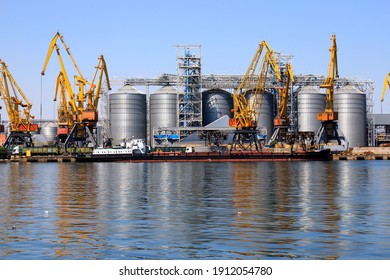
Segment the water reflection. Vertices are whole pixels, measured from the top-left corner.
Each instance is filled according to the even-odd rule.
[[[329,253],[326,253],[325,258],[332,258],[337,257],[336,246],[329,246],[338,241],[332,234],[339,232],[339,211],[336,201],[338,190],[338,177],[335,166],[321,163],[322,172],[328,175],[323,177],[323,181],[319,180],[317,163],[308,162],[298,163],[277,163],[257,164],[253,165],[249,164],[237,165],[232,177],[234,181],[234,205],[238,214],[235,218],[233,225],[240,228],[248,228],[252,230],[238,231],[245,242],[251,242],[250,238],[257,234],[263,237],[255,240],[250,246],[253,250],[253,255],[259,254],[268,256],[303,257],[317,257],[304,251],[297,251],[295,246],[312,246],[314,233],[320,236],[322,232],[329,234],[326,241]]]
[[[283,236],[273,236],[268,233],[281,230],[286,230],[294,223],[289,216],[283,214],[288,206],[285,202],[286,197],[285,192],[289,187],[279,175],[280,167],[276,164],[258,164],[249,163],[245,164],[235,165],[235,172],[233,172],[231,178],[234,182],[234,196],[233,198],[234,206],[237,210],[233,225],[238,228],[237,233],[241,241],[237,245],[237,253],[247,255],[245,256],[270,255],[269,244],[286,244],[292,242]],[[243,247],[252,249],[248,250],[239,249]],[[253,237],[258,236],[258,238]]]
[[[375,226],[370,226],[373,217],[377,215],[378,211],[377,206],[377,201],[383,201],[383,198],[378,198],[381,192],[375,175],[369,173],[371,169],[367,169],[367,164],[358,162],[353,168],[347,164],[341,162],[338,166],[338,171],[340,174],[340,192],[338,198],[338,202],[340,206],[339,212],[341,213],[342,217],[340,228],[340,232],[343,238],[340,239],[339,246],[345,251],[352,251],[353,246],[353,239],[345,237],[359,236],[359,247],[355,247],[353,251],[360,252],[370,251],[374,248],[373,243],[374,241],[372,237],[379,227],[383,227],[379,224]],[[380,235],[379,230],[376,234]]]
[[[61,257],[71,255],[78,255],[78,258],[94,258],[95,256],[90,254],[92,250],[100,245],[94,236],[97,231],[97,226],[96,213],[98,206],[96,198],[96,183],[92,175],[95,174],[93,165],[88,168],[84,165],[79,165],[77,169],[68,164],[61,164],[57,174],[58,178],[57,199],[56,216],[57,214],[56,227],[56,232],[58,240],[55,246],[55,253],[56,257]]]
[[[6,164],[0,165],[0,205],[0,258],[17,259],[206,259],[248,259],[281,258],[318,259],[389,258],[390,240],[390,190],[387,186],[390,176],[386,170],[388,162],[341,162],[321,162],[215,163],[91,163]]]

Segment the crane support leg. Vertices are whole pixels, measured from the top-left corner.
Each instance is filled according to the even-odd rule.
[[[276,144],[278,141],[280,137],[279,138],[280,134],[280,128],[278,127],[276,127],[270,139],[267,144],[268,146],[272,146]]]
[[[93,133],[92,132],[88,126],[86,126],[85,129],[87,133],[88,137],[87,138],[87,143],[91,143],[95,149],[96,146],[97,148],[97,143]]]
[[[81,147],[85,146],[89,143],[92,143],[93,147],[96,147],[96,141],[92,133],[88,127],[84,125],[85,126],[80,126],[79,124],[75,124],[72,129],[70,133],[65,141],[64,145],[65,153],[67,152],[67,148],[72,145],[75,146]],[[87,136],[80,137],[80,129],[84,129],[85,133],[83,132],[82,134]]]
[[[321,148],[328,148],[334,151],[344,151],[348,150],[349,143],[344,135],[338,126],[338,121],[325,121],[321,123],[321,127],[316,132],[314,140],[315,140],[315,144]]]
[[[3,145],[5,147],[15,146],[19,145],[25,147],[31,147],[35,146],[33,144],[32,137],[30,132],[11,132],[8,136],[6,140]]]
[[[238,130],[234,132],[234,134],[232,144],[230,151],[235,150],[253,150],[253,146],[257,152],[261,150],[261,144],[258,139],[257,136],[259,132],[258,130]]]

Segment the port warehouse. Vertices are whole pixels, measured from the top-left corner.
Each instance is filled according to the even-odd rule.
[[[102,146],[103,136],[112,138],[115,146],[125,139],[137,138],[147,139],[147,143],[153,147],[160,146],[180,146],[189,144],[179,139],[173,140],[153,137],[157,135],[179,134],[179,101],[182,94],[178,75],[172,74],[164,74],[156,78],[133,78],[111,79],[111,83],[119,88],[110,93],[103,94],[101,104],[101,118],[98,125],[98,143]],[[347,138],[351,147],[374,146],[388,142],[388,135],[390,124],[390,115],[384,114],[373,114],[373,97],[374,85],[372,81],[348,78],[340,78],[337,82],[335,92],[335,108],[339,113],[339,126]],[[325,76],[307,75],[295,75],[295,82],[289,103],[289,111],[292,130],[302,132],[315,132],[321,124],[316,117],[317,113],[324,110],[325,102],[325,93],[318,88],[323,81]],[[201,114],[202,126],[195,129],[201,132],[204,127],[226,115],[230,117],[233,106],[232,94],[242,79],[242,75],[202,75],[200,80],[201,88]],[[273,121],[277,97],[271,87],[264,95],[260,113],[259,129],[265,132],[268,139],[273,132]],[[46,120],[39,120],[41,137],[35,136],[36,142],[50,142],[55,140],[57,129],[56,121]]]

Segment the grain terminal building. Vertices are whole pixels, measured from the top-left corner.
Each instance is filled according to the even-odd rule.
[[[181,90],[183,86],[177,76],[172,74],[165,74],[155,78],[136,78],[116,79],[112,80],[112,84],[119,86],[118,90],[106,96],[107,100],[102,102],[102,107],[106,106],[107,118],[111,127],[112,138],[116,141],[126,138],[145,138],[153,146],[153,135],[157,133],[159,128],[180,128],[179,111]],[[339,125],[349,141],[351,147],[370,146],[375,145],[375,128],[372,102],[374,86],[372,81],[346,78],[340,78],[337,83],[335,91],[335,108],[339,113]],[[315,132],[320,124],[316,117],[317,113],[324,110],[325,102],[325,93],[318,88],[325,78],[324,76],[306,75],[296,75],[292,95],[289,101],[288,111],[291,122],[291,129],[300,132]],[[202,75],[200,81],[200,113],[199,122],[203,124],[198,127],[199,130],[221,117],[225,115],[231,116],[231,111],[233,104],[232,95],[242,79],[242,75]],[[259,128],[265,130],[268,138],[272,134],[277,98],[270,82],[270,85],[263,98]],[[136,88],[144,88],[143,93]],[[117,101],[122,99],[122,103]]]

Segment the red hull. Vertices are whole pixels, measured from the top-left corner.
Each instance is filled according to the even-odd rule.
[[[305,152],[282,153],[272,152],[243,152],[221,153],[216,152],[204,153],[154,153],[146,155],[138,154],[140,155],[83,155],[76,157],[76,161],[81,162],[116,162],[120,161],[131,162],[259,162],[282,161],[324,161],[331,160],[332,156],[329,150],[321,150],[323,151]]]

